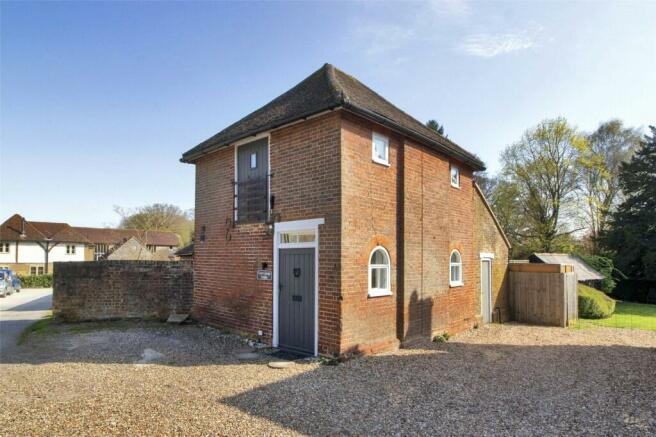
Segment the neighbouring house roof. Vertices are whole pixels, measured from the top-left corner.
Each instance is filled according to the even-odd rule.
[[[77,231],[84,236],[90,241],[95,244],[115,244],[129,239],[135,237],[149,245],[162,246],[172,246],[177,247],[179,243],[179,239],[178,235],[172,232],[162,231],[146,231],[130,229],[96,228],[84,227],[72,227]]]
[[[463,161],[477,171],[486,169],[484,163],[476,156],[429,128],[419,121],[398,108],[355,78],[329,64],[328,63],[285,93],[183,154],[181,162],[193,162],[202,156],[234,142],[287,124],[327,110],[342,108],[402,133],[443,153]]]
[[[131,237],[120,245],[116,247],[103,258],[110,260],[143,260],[166,261],[170,261],[174,256],[174,250],[169,249],[150,251],[145,244],[144,245],[138,237]]]
[[[577,274],[577,281],[587,281],[604,279],[603,275],[595,270],[586,263],[580,257],[564,253],[534,253],[529,258],[529,262],[534,263],[561,264],[571,265],[574,266],[574,270]]]
[[[65,223],[28,221],[19,214],[14,214],[0,226],[0,240],[7,241],[29,241],[38,242],[42,241],[65,242],[73,242],[89,244],[117,244],[135,237],[141,240],[145,240],[145,244],[157,246],[172,246],[177,247],[179,243],[179,236],[173,232],[159,231],[144,231],[128,229],[95,228],[83,227],[74,227]]]
[[[132,237],[126,241],[111,252],[106,257],[107,260],[153,260],[154,258],[153,254],[149,251],[145,245],[140,242],[137,238]]]
[[[194,243],[192,243],[188,245],[181,248],[175,252],[175,255],[182,257],[186,257],[193,256],[194,252]]]
[[[23,241],[38,242],[45,241],[79,243],[89,243],[86,237],[78,232],[66,223],[40,222],[36,222],[28,221],[18,214],[14,214],[0,226],[0,239],[6,241]]]

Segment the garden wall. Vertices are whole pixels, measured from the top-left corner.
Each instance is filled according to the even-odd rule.
[[[192,304],[193,282],[193,272],[191,263],[186,261],[177,262],[161,261],[98,261],[94,262],[60,262],[54,264],[53,299],[53,315],[64,321],[84,321],[129,318],[149,318],[154,317],[165,319],[172,313],[190,313]]]

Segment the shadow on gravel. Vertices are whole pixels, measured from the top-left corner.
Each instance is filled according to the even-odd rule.
[[[25,303],[12,307],[8,307],[5,311],[19,312],[28,311],[40,311],[50,309],[52,305],[52,295],[48,295],[41,297]]]
[[[51,322],[47,328],[29,335],[24,343],[12,350],[12,354],[1,354],[0,364],[88,363],[93,364],[133,364],[143,361],[145,350],[158,352],[157,359],[152,363],[174,366],[195,366],[217,364],[234,364],[240,362],[236,356],[239,349],[243,349],[245,345],[243,338],[236,335],[225,334],[216,329],[196,324],[174,325],[156,321],[116,320],[100,322],[68,323]],[[262,359],[258,361],[267,362],[264,353]]]
[[[656,430],[656,406],[655,349],[623,346],[523,346],[463,344],[455,342],[415,351],[411,354],[366,357],[335,367],[324,367],[229,398],[222,402],[250,414],[262,417],[301,433],[313,435],[338,434],[395,435],[434,434],[494,435],[501,434],[653,434]]]
[[[271,383],[225,398],[218,393],[215,401],[257,417],[264,418],[297,432],[316,435],[350,434],[379,435],[447,434],[482,435],[511,434],[656,434],[656,349],[647,347],[566,345],[530,346],[462,342],[454,341],[438,345],[426,344],[394,354],[364,357],[335,366],[308,366],[308,370],[282,380],[279,373],[271,373]],[[154,356],[160,365],[189,368],[190,373],[195,366],[240,364],[235,353],[245,346],[242,338],[199,325],[173,326],[157,322],[108,322],[54,326],[49,333],[35,335],[11,355],[2,357],[2,363],[113,363],[133,365]],[[261,365],[263,372],[286,372],[265,367],[268,357],[263,355],[260,360],[243,362],[246,366]],[[215,377],[221,378],[220,368]]]

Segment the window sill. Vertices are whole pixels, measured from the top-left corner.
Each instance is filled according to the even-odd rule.
[[[266,224],[268,220],[263,219],[261,220],[247,220],[235,221],[234,224],[236,226],[251,225]]]
[[[380,297],[391,296],[392,292],[388,290],[370,290],[368,293],[368,297],[371,298]]]
[[[462,282],[450,282],[449,287],[452,288],[460,287],[464,286],[464,283]]]
[[[458,189],[462,188],[459,186],[461,185],[454,185],[452,182],[451,187]]]
[[[372,159],[372,162],[386,167],[391,167],[391,164],[387,161],[380,160],[374,159]]]

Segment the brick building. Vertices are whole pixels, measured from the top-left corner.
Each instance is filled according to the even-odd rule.
[[[184,154],[181,161],[196,164],[196,243],[194,249],[195,281],[193,315],[201,321],[260,336],[262,340],[292,351],[316,354],[341,354],[383,351],[429,339],[434,333],[463,331],[478,324],[508,317],[506,277],[509,244],[472,176],[485,167],[475,156],[415,120],[351,76],[327,64],[287,92]]]

